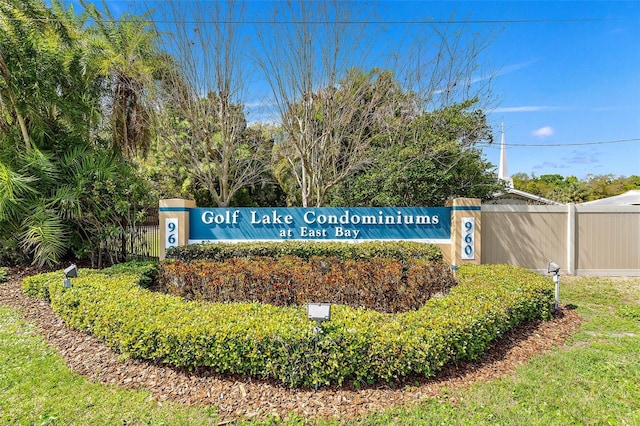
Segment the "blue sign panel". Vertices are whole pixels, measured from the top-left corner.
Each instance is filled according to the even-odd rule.
[[[451,235],[451,208],[419,208],[223,208],[190,208],[190,227],[189,243],[211,241],[226,242],[249,241],[302,240],[344,241],[363,240],[415,240],[423,242],[440,243],[449,242]]]

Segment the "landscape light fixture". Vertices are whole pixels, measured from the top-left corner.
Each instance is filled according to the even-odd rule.
[[[560,278],[559,274],[560,266],[556,263],[552,261],[548,262],[547,273],[553,273],[553,280],[555,283],[555,296],[554,307],[556,311],[559,310],[559,302],[560,282]]]
[[[329,321],[331,318],[331,304],[327,303],[309,303],[307,307],[308,309],[308,319],[316,322],[316,330],[318,331],[322,329],[320,327],[322,322]]]
[[[308,315],[308,319],[312,321],[316,321],[316,325],[314,328],[314,349],[317,349],[317,345],[319,336],[322,332],[321,326],[322,322],[329,321],[331,317],[331,304],[327,303],[308,303],[307,308]],[[315,390],[318,391],[318,383],[316,382],[315,386]]]
[[[71,278],[77,278],[78,276],[77,265],[73,264],[68,267],[64,269],[65,278],[63,284],[65,288],[70,288],[71,286]]]

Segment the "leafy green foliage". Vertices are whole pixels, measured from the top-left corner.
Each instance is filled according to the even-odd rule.
[[[127,356],[158,361],[185,368],[208,367],[218,372],[245,374],[271,378],[292,386],[314,386],[353,380],[365,382],[394,380],[412,374],[431,376],[446,363],[478,357],[495,338],[521,322],[550,317],[553,306],[553,288],[549,279],[517,267],[464,265],[459,272],[460,282],[446,297],[430,300],[419,310],[392,315],[338,305],[333,307],[331,321],[323,324],[321,333],[315,335],[313,324],[307,319],[304,307],[283,307],[254,303],[231,303],[209,304],[185,301],[179,298],[151,292],[137,285],[137,274],[115,272],[109,273],[80,271],[71,288],[64,288],[56,274],[33,279],[47,281],[53,309],[71,327],[88,331]]]
[[[81,63],[87,59],[87,52],[73,42],[76,32],[72,24],[39,1],[9,1],[0,3],[0,43],[3,53],[0,62],[0,126],[2,132],[0,139],[0,225],[3,244],[19,251],[16,261],[25,252],[40,265],[56,263],[65,252],[70,240],[70,234],[57,213],[52,194],[61,176],[56,157],[58,152],[77,146],[88,133],[92,119],[91,111],[98,101],[95,82],[82,78],[91,68],[85,63],[83,70]]]
[[[250,190],[256,193],[256,200],[265,196],[278,203],[282,203],[282,194],[275,190],[275,194],[260,194],[259,187],[273,188],[272,179],[267,170],[273,142],[259,125],[248,126],[241,105],[231,104],[228,99],[222,100],[212,93],[203,98],[197,89],[195,94],[184,90],[178,90],[183,97],[178,107],[164,109],[157,127],[157,141],[152,148],[153,159],[146,164],[147,171],[151,179],[157,182],[157,191],[167,197],[177,196],[195,198],[199,206],[251,205],[251,200],[242,199]],[[234,131],[223,131],[224,126],[231,127]]]
[[[157,281],[158,271],[158,263],[154,261],[131,261],[124,263],[118,264],[106,269],[103,273],[107,275],[120,274],[135,274],[138,278],[137,285],[144,288],[149,288]]]
[[[5,169],[4,180],[0,178],[0,185],[8,189],[0,200],[0,221],[3,231],[0,240],[2,244],[26,254],[36,263],[53,265],[72,250],[79,257],[91,256],[96,266],[115,263],[124,259],[130,242],[129,227],[142,220],[143,208],[151,202],[146,183],[136,175],[132,165],[104,150],[82,147],[65,146],[61,144],[55,151],[45,153],[32,148],[30,152],[11,157],[0,152],[0,173]]]
[[[110,148],[115,142],[102,139],[104,122],[99,121],[96,112],[101,110],[110,82],[101,72],[101,49],[95,49],[97,41],[89,36],[83,22],[71,10],[64,10],[59,2],[53,1],[50,8],[39,1],[12,1],[0,3],[0,40],[3,52],[0,64],[0,127],[3,131],[0,141],[0,245],[8,248],[8,255],[3,251],[4,262],[17,262],[26,257],[39,265],[54,265],[71,252],[80,257],[91,255],[97,265],[124,260],[127,241],[125,229],[139,219],[140,205],[149,203],[147,186],[136,176],[135,168]]]
[[[235,258],[250,258],[255,256],[277,258],[283,256],[293,256],[307,260],[313,256],[336,257],[343,261],[347,259],[366,260],[378,257],[394,258],[404,260],[415,258],[421,258],[433,262],[439,261],[443,259],[440,249],[434,245],[404,241],[392,242],[365,242],[357,244],[334,242],[317,242],[311,243],[303,241],[285,241],[281,242],[269,242],[226,244],[196,244],[169,248],[166,255],[167,259],[173,259],[186,262],[194,260],[209,259],[219,261]]]
[[[500,188],[490,163],[483,159],[481,151],[474,146],[478,143],[491,140],[491,133],[483,112],[471,109],[475,101],[469,101],[425,114],[415,119],[399,137],[399,141],[391,144],[380,142],[375,148],[375,158],[371,166],[334,189],[330,205],[373,206],[443,206],[446,200],[457,197],[488,198]]]
[[[634,175],[627,177],[615,177],[611,174],[605,175],[588,175],[586,179],[580,180],[574,176],[564,177],[558,174],[542,175],[538,177],[534,175],[529,176],[524,173],[518,173],[513,176],[514,188],[560,202],[567,203],[571,202],[578,203],[605,198],[621,194],[627,191],[640,188],[640,176]]]
[[[99,11],[92,3],[83,3],[86,14],[93,19],[93,25],[87,27],[87,32],[92,43],[91,47],[95,53],[95,64],[98,68],[95,77],[97,81],[104,82],[106,87],[104,102],[107,110],[103,115],[109,132],[109,144],[112,149],[126,158],[133,158],[137,155],[145,155],[151,143],[151,127],[153,110],[149,101],[159,76],[166,74],[168,59],[158,48],[159,34],[149,19],[150,11],[139,16],[124,12],[116,19],[104,3]]]
[[[147,184],[136,172],[133,164],[123,161],[121,157],[102,150],[96,152],[80,150],[68,154],[64,161],[65,168],[68,172],[71,182],[59,188],[56,193],[65,195],[61,204],[62,213],[75,227],[84,246],[79,247],[79,254],[88,254],[97,268],[127,260],[127,254],[134,238],[143,236],[134,234],[132,226],[143,221],[145,209],[151,202]]]
[[[8,271],[6,267],[0,267],[0,283],[6,282],[9,280]]]
[[[414,98],[412,93],[404,93],[392,72],[374,68],[369,71],[353,68],[345,72],[343,77],[323,88],[300,94],[300,98],[286,104],[286,111],[281,111],[283,136],[282,141],[275,145],[273,172],[275,177],[286,192],[290,205],[321,206],[326,204],[328,190],[352,176],[372,161],[372,145],[377,138],[388,139],[397,121],[403,121],[413,114]]]
[[[35,297],[50,301],[49,286],[50,285],[57,281],[61,286],[64,275],[62,272],[51,272],[27,277],[22,282],[22,292],[32,297]]]
[[[122,263],[100,271],[91,269],[82,269],[82,277],[109,276],[131,275],[136,277],[136,284],[141,287],[146,288],[151,286],[157,280],[158,268],[157,262],[149,261],[130,261],[132,262]],[[30,276],[25,278],[22,282],[21,287],[23,292],[28,295],[50,301],[49,285],[63,284],[64,274],[61,270],[47,273]]]
[[[523,424],[540,426],[554,424],[637,424],[640,420],[640,367],[637,357],[640,352],[640,320],[626,314],[638,309],[637,302],[640,298],[640,278],[563,277],[562,299],[576,310],[582,321],[581,330],[566,340],[565,344],[537,356],[518,368],[515,373],[493,380],[476,382],[473,386],[447,387],[435,398],[425,400],[416,406],[394,409],[382,414],[374,414],[362,423],[370,425],[389,424],[421,424],[427,418],[431,424],[511,425]]]
[[[445,382],[434,397],[422,398],[418,402],[371,413],[352,421],[345,419],[317,419],[318,425],[351,424],[374,425],[422,424],[535,425],[567,424],[640,424],[640,364],[637,357],[640,352],[640,322],[637,318],[637,301],[640,297],[640,278],[563,277],[562,299],[575,309],[582,320],[581,331],[567,339],[563,345],[548,351],[517,367],[513,374],[487,381],[481,380],[470,386],[450,386]],[[64,424],[210,424],[223,419],[214,417],[215,407],[187,408],[164,401],[161,406],[147,394],[88,382],[69,371],[60,357],[35,331],[32,325],[23,322],[17,312],[0,307],[0,368],[3,390],[0,394],[0,423],[7,424],[59,423]],[[307,417],[291,414],[287,420],[256,419],[238,420],[239,424],[264,425],[317,423]],[[359,397],[360,382],[353,382],[356,391],[351,394]],[[407,392],[421,392],[421,388],[406,387]],[[454,383],[464,382],[464,378],[454,378]]]

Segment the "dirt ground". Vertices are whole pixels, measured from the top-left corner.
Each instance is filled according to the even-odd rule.
[[[221,419],[230,421],[240,418],[258,418],[277,416],[284,419],[292,413],[309,418],[331,418],[350,419],[375,411],[381,411],[394,406],[414,403],[422,399],[438,396],[443,388],[451,389],[467,386],[474,382],[491,380],[514,373],[515,367],[556,346],[562,346],[568,337],[578,329],[581,319],[574,310],[565,307],[550,321],[525,324],[506,334],[481,358],[473,362],[464,362],[449,366],[432,378],[410,377],[401,383],[369,386],[356,389],[351,383],[341,387],[325,387],[316,391],[312,389],[291,389],[273,382],[242,377],[222,376],[209,371],[190,372],[160,364],[128,359],[124,361],[118,354],[90,335],[70,329],[55,315],[47,302],[25,296],[19,288],[23,277],[37,272],[31,268],[10,269],[10,282],[0,283],[0,304],[18,310],[24,319],[35,324],[38,331],[63,358],[70,369],[85,376],[91,381],[131,388],[149,389],[159,402],[170,400],[189,405],[216,406]]]

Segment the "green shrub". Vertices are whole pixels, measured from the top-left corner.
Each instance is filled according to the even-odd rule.
[[[430,377],[447,363],[465,359],[475,359],[501,334],[524,321],[550,317],[553,307],[553,285],[549,279],[521,268],[506,266],[464,266],[459,271],[460,282],[446,297],[430,300],[419,310],[397,314],[388,314],[338,305],[332,307],[332,319],[322,325],[322,332],[316,335],[303,306],[280,307],[256,303],[215,303],[191,302],[169,295],[154,293],[138,286],[139,274],[100,272],[89,274],[82,270],[71,288],[63,288],[59,275],[46,274],[37,280],[47,281],[53,309],[71,327],[88,331],[127,356],[158,361],[185,368],[207,367],[222,373],[245,374],[274,379],[291,386],[307,386],[342,383],[346,380],[371,381],[392,381],[414,373]]]
[[[132,261],[116,265],[104,270],[104,274],[134,274],[138,276],[137,284],[144,288],[148,288],[155,284],[158,274],[158,262],[154,261]]]
[[[25,253],[21,250],[16,236],[17,232],[10,229],[5,229],[5,233],[0,235],[0,266],[2,267],[20,265],[29,263],[29,260]],[[5,226],[8,223],[4,222]]]
[[[357,244],[338,242],[281,241],[283,242],[254,242],[230,244],[217,243],[213,244],[194,244],[176,247],[167,249],[166,258],[180,260],[184,262],[206,259],[220,261],[236,258],[266,257],[277,258],[284,256],[293,256],[308,260],[312,257],[336,257],[343,261],[348,259],[361,260],[367,260],[379,257],[404,260],[412,258],[421,258],[434,262],[443,260],[442,254],[438,246],[422,243],[402,241],[392,242],[365,242]]]
[[[136,276],[136,284],[146,288],[150,286],[155,282],[157,274],[157,262],[150,261],[144,262],[138,262],[135,261],[116,265],[100,271],[91,269],[83,269],[79,273],[79,277],[109,276],[127,274]],[[50,301],[49,288],[50,285],[56,285],[63,286],[63,282],[65,277],[62,270],[26,277],[22,282],[21,288],[24,293],[32,297],[36,297]],[[73,283],[77,282],[75,278],[71,282]]]
[[[8,270],[6,267],[0,267],[0,283],[5,282],[9,281]]]
[[[52,272],[26,277],[22,282],[21,287],[23,292],[29,296],[44,299],[50,302],[49,286],[56,282],[63,286],[64,273],[60,272]]]
[[[256,302],[272,304],[277,306],[302,305],[312,301],[317,301],[372,309],[382,312],[399,312],[418,309],[432,296],[446,294],[456,282],[449,265],[442,262],[431,262],[421,259],[402,260],[386,258],[374,258],[367,260],[341,260],[336,257],[311,257],[307,260],[292,256],[283,256],[276,259],[262,257],[229,259],[224,261],[200,260],[188,262],[176,261],[165,261],[160,264],[158,286],[162,291],[191,300],[203,300],[211,302]]]

